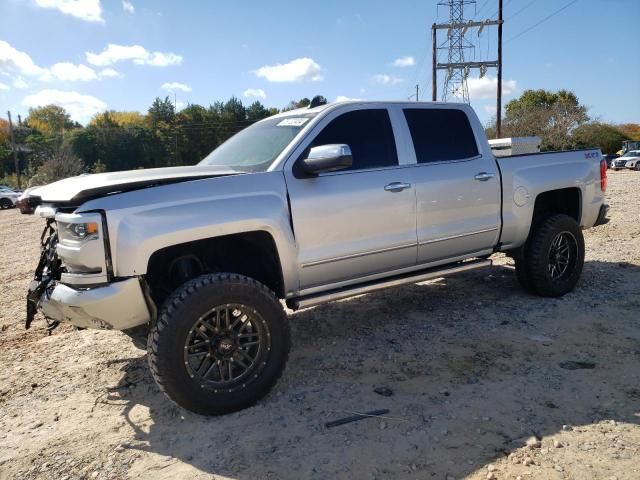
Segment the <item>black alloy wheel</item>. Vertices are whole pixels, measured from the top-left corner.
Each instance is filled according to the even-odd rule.
[[[184,360],[187,371],[191,378],[205,388],[212,389],[214,393],[220,390],[233,391],[234,389],[246,387],[246,379],[256,378],[266,363],[264,359],[271,348],[270,332],[267,323],[255,310],[245,305],[235,304],[225,304],[213,308],[197,320],[187,336],[184,348]]]

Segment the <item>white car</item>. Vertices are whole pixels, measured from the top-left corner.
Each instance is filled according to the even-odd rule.
[[[20,195],[20,193],[14,191],[8,188],[0,187],[0,209],[14,208],[16,202]]]
[[[629,169],[640,170],[640,150],[632,150],[627,152],[623,155],[613,161],[612,165],[614,169],[626,168]]]

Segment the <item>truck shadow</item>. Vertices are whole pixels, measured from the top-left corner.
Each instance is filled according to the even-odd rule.
[[[117,397],[128,401],[122,413],[136,433],[131,448],[173,457],[181,461],[162,468],[166,478],[185,478],[207,473],[238,479],[271,478],[426,478],[465,477],[523,445],[524,439],[535,434],[548,446],[550,435],[572,435],[563,431],[599,422],[639,423],[640,375],[640,327],[637,322],[640,300],[631,293],[640,279],[640,269],[637,265],[588,261],[577,291],[558,299],[542,299],[521,292],[509,266],[501,265],[419,285],[406,286],[291,314],[293,346],[287,371],[272,392],[255,407],[221,417],[207,418],[191,414],[172,405],[158,390],[148,372],[144,356],[124,363]],[[387,408],[386,419],[371,418],[327,430],[324,423],[359,412]],[[148,406],[153,424],[142,429],[130,413],[136,405]],[[386,397],[372,391],[379,386],[387,386],[394,394]]]

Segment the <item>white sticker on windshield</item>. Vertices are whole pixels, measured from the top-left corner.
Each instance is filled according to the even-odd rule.
[[[281,122],[276,125],[279,126],[293,126],[298,127],[303,125],[310,119],[306,118],[286,118],[281,121]]]

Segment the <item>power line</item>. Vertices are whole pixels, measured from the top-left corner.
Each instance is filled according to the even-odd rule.
[[[505,5],[504,3],[503,8],[507,6],[511,3],[512,0],[506,0]],[[497,14],[498,16],[499,11],[500,10],[496,10],[492,16],[488,18],[494,18]]]
[[[476,14],[474,16],[472,20],[475,20],[483,9],[487,6],[489,0],[485,0],[481,7],[480,8],[476,10]]]
[[[510,20],[517,16],[519,14],[530,6],[538,0],[532,0],[523,7],[516,12],[507,19]]]
[[[525,30],[521,32],[515,36],[506,41],[506,44],[520,37],[548,20],[561,12],[566,9],[570,6],[579,0],[573,0],[562,7]]]

